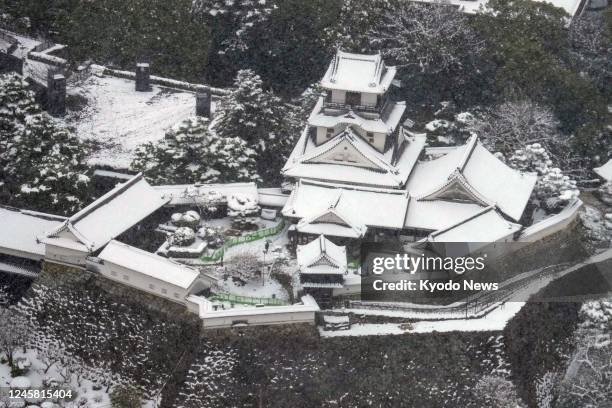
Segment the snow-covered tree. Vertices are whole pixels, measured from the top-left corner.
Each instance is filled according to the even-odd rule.
[[[197,237],[207,242],[209,248],[215,249],[221,247],[224,242],[224,235],[222,229],[219,227],[215,227],[206,225],[202,225],[196,233]]]
[[[180,227],[185,226],[192,228],[196,228],[198,226],[201,219],[200,215],[196,211],[190,210],[183,213],[176,213],[172,214],[171,219],[172,224]]]
[[[0,327],[2,328],[0,331],[0,353],[4,355],[8,361],[10,367],[14,367],[14,355],[18,348],[25,348],[28,343],[32,331],[30,325],[26,318],[20,313],[14,309],[10,308],[0,308]]]
[[[481,54],[484,48],[484,43],[478,38],[468,22],[468,17],[454,6],[443,2],[435,4],[428,4],[409,1],[399,1],[398,6],[387,11],[379,24],[371,30],[369,34],[373,48],[380,50],[385,57],[391,62],[416,72],[430,74],[462,71],[474,68],[467,65],[476,57]]]
[[[132,169],[142,172],[149,181],[156,184],[229,182],[240,181],[257,181],[259,178],[256,171],[255,151],[247,146],[245,141],[237,137],[226,137],[209,131],[209,120],[199,117],[192,117],[180,123],[168,132],[165,139],[156,143],[147,143],[138,147],[136,151],[134,160],[131,165]]]
[[[522,149],[517,150],[514,155],[509,158],[508,164],[512,167],[525,172],[537,172],[538,178],[534,191],[536,198],[542,202],[547,209],[557,209],[580,194],[576,186],[576,182],[565,175],[558,167],[553,167],[553,163],[546,149],[538,143],[534,143],[526,146]]]
[[[515,386],[511,381],[501,377],[492,375],[488,375],[482,377],[476,385],[476,391],[479,397],[483,400],[496,407],[503,408],[516,408],[521,406],[520,400],[517,394]]]
[[[82,206],[87,196],[90,180],[86,173],[84,159],[87,149],[73,134],[44,112],[34,101],[34,96],[20,76],[12,74],[0,77],[0,181],[0,190],[13,203],[30,206],[41,210],[64,214],[74,213]]]
[[[219,136],[227,138],[239,137],[258,153],[258,170],[264,181],[270,182],[278,179],[280,171],[293,147],[300,130],[297,109],[285,103],[271,92],[263,89],[262,79],[251,70],[240,70],[237,75],[234,84],[235,88],[227,95],[222,98],[218,106],[214,123],[214,130]]]
[[[181,227],[177,228],[175,232],[171,234],[169,238],[169,242],[171,246],[188,246],[192,244],[195,240],[195,233],[193,229],[189,227]]]
[[[499,151],[505,154],[510,154],[528,144],[538,143],[544,146],[549,150],[564,151],[567,146],[566,140],[558,133],[559,122],[551,110],[528,100],[522,100],[503,103],[480,115],[467,125],[471,131],[476,132],[482,141],[489,149]]]

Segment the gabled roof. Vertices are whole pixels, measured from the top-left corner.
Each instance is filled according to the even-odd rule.
[[[364,140],[349,127],[330,140],[318,146],[309,138],[307,130],[303,132],[297,144],[282,170],[284,175],[290,177],[358,184],[374,186],[399,188],[403,186],[417,161],[425,143],[426,136],[402,131],[404,144],[398,157],[393,157],[393,148],[381,153]],[[354,153],[354,162],[333,160],[333,155],[337,153],[344,154],[344,147]]]
[[[324,97],[320,97],[308,119],[308,124],[312,126],[323,127],[334,127],[338,125],[354,125],[360,127],[363,131],[390,134],[396,129],[406,109],[405,102],[399,102],[391,103],[390,107],[385,109],[380,118],[370,119],[365,117],[356,112],[350,111],[343,111],[337,114],[332,114],[328,111],[324,111]]]
[[[521,225],[513,223],[508,221],[498,213],[495,206],[489,206],[469,217],[458,222],[453,225],[432,233],[427,237],[427,241],[432,242],[474,242],[486,244],[498,241],[507,237],[513,234],[521,229]]]
[[[9,254],[39,260],[44,257],[45,249],[44,245],[37,240],[37,237],[60,226],[65,219],[65,217],[19,209],[10,207],[0,206],[0,253]]]
[[[607,163],[599,167],[593,169],[595,173],[607,181],[612,181],[612,159],[610,159]]]
[[[336,245],[327,239],[324,235],[321,235],[311,242],[305,245],[301,245],[297,247],[297,261],[301,273],[314,274],[344,274],[347,269],[347,264],[346,247]]]
[[[412,199],[410,202],[405,222],[405,228],[413,229],[436,231],[448,227],[477,213],[483,210],[483,206],[475,203],[440,200],[423,201]]]
[[[195,269],[163,257],[128,245],[112,239],[98,256],[103,261],[112,263],[148,276],[163,282],[186,289],[198,278],[199,272]]]
[[[334,162],[333,155],[349,153],[354,157],[363,159],[362,161],[348,162],[343,163],[348,166],[364,167],[378,171],[396,173],[395,169],[388,163],[382,159],[380,154],[362,139],[349,127],[342,132],[329,142],[322,144],[305,155],[301,158],[301,163],[325,163]]]
[[[154,189],[147,183],[142,174],[138,174],[126,182],[118,185],[113,189],[83,209],[67,219],[57,228],[47,233],[43,239],[44,243],[78,250],[86,252],[94,252],[125,231],[167,203],[170,198],[165,198],[162,194]]]
[[[338,50],[335,56],[332,60],[321,82],[322,88],[382,94],[388,89],[395,75],[396,71],[395,67],[386,67],[380,54],[373,55],[357,54],[349,53]]]
[[[408,181],[407,187],[411,194],[419,200],[444,199],[447,193],[455,188],[455,193],[463,193],[466,198],[472,198],[473,202],[483,205],[496,205],[505,215],[519,221],[537,180],[536,174],[522,173],[507,166],[486,149],[478,140],[476,136],[472,136],[466,144],[439,158],[431,161],[418,163]]]
[[[406,191],[402,190],[375,188],[300,180],[294,188],[282,212],[284,216],[288,217],[308,220],[315,219],[323,214],[333,206],[334,212],[347,219],[352,228],[363,225],[370,227],[377,227],[395,229],[403,229],[410,199]],[[326,226],[330,224],[307,224],[309,225]]]
[[[332,202],[328,208],[317,214],[311,217],[300,220],[296,226],[297,231],[304,233],[324,233],[331,236],[335,236],[353,238],[362,238],[367,233],[367,226],[360,221],[356,214],[351,214],[351,208],[346,206],[339,206],[343,194],[343,190],[337,190],[337,196]]]

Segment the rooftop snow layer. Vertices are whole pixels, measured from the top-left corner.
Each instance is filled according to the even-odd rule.
[[[395,75],[396,71],[395,67],[386,67],[380,54],[372,55],[356,54],[338,51],[329,66],[321,82],[322,87],[328,89],[334,89],[358,92],[363,92],[381,94],[385,92],[389,87]]]
[[[437,159],[418,163],[408,181],[407,187],[411,195],[421,200],[430,200],[442,197],[449,188],[456,187],[464,190],[466,194],[483,205],[497,205],[501,211],[515,220],[519,220],[530,197],[537,179],[537,175],[525,173],[512,169],[498,159],[478,142],[477,137],[473,136],[466,144]]]
[[[131,246],[112,239],[98,257],[104,261],[112,263],[140,273],[161,281],[186,289],[196,280],[199,275],[198,271],[190,267],[157,255]]]
[[[169,205],[191,205],[198,200],[198,196],[205,200],[210,199],[210,197],[217,196],[225,200],[236,194],[241,194],[250,197],[257,201],[258,197],[258,192],[256,184],[252,182],[244,182],[240,183],[210,184],[174,185],[169,185],[153,186],[153,188],[167,198],[170,198]]]
[[[581,8],[582,5],[586,3],[586,0],[533,0],[535,1],[548,3],[556,7],[561,8],[571,17],[574,17]],[[485,6],[489,0],[449,0],[450,4],[457,6],[466,13],[473,14],[479,12],[480,8]],[[421,1],[430,3],[438,0],[419,0]]]
[[[380,153],[349,128],[317,147],[313,142],[306,131],[303,132],[294,149],[282,170],[285,176],[290,177],[387,187],[400,187],[404,185],[422,150],[426,140],[425,135],[404,133],[405,146],[401,155],[396,163],[392,164],[393,149]],[[340,153],[345,155],[345,151],[350,153],[354,162],[346,161],[336,161],[334,155]]]
[[[22,253],[33,259],[43,259],[45,252],[45,248],[44,244],[37,241],[37,237],[57,228],[61,225],[65,218],[58,216],[34,212],[3,207],[0,207],[0,252],[11,254]]]
[[[609,182],[612,181],[612,159],[610,159],[607,163],[599,167],[593,169],[596,174],[597,174],[605,180]]]
[[[307,244],[297,246],[297,260],[301,273],[316,274],[345,274],[347,267],[346,247],[336,245],[322,235]]]
[[[402,190],[371,188],[300,180],[292,192],[282,212],[284,216],[293,218],[308,219],[321,215],[328,209],[333,208],[343,217],[370,226],[398,229],[403,228],[408,207],[409,198],[406,191]]]
[[[49,244],[68,247],[84,251],[95,251],[167,203],[170,198],[164,198],[162,194],[151,187],[142,176],[142,174],[138,174],[128,181],[119,185],[68,219],[62,226],[48,234],[44,241]]]
[[[447,228],[436,232],[430,235],[428,240],[434,242],[468,242],[489,243],[498,241],[513,234],[521,228],[521,225],[509,222],[496,212],[495,207],[488,207],[474,215]]]
[[[151,92],[136,92],[134,80],[102,75],[98,73],[77,86],[68,88],[69,95],[79,95],[87,99],[87,104],[81,111],[73,112],[67,117],[67,121],[76,128],[77,136],[82,139],[89,139],[102,143],[102,148],[88,159],[90,165],[105,165],[118,169],[127,169],[132,161],[136,147],[143,143],[157,141],[164,138],[165,132],[177,123],[195,114],[195,97],[193,93],[171,89],[153,85]]]

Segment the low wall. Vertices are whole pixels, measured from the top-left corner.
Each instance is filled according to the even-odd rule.
[[[315,320],[315,313],[320,310],[315,300],[310,296],[306,296],[302,297],[302,304],[298,304],[286,306],[272,306],[228,309],[222,310],[213,310],[212,303],[204,298],[190,295],[187,299],[187,308],[193,312],[197,312],[201,320],[204,329],[211,329],[241,326],[273,325],[303,323],[314,324]]]
[[[197,84],[151,75],[150,78],[150,83],[162,86],[195,92],[207,86],[203,84]],[[113,69],[105,67],[98,67],[103,69],[103,74],[131,80],[135,80],[136,75],[135,72]],[[221,96],[227,95],[230,92],[225,89],[212,87],[208,87],[212,95]]]
[[[565,229],[573,223],[578,216],[579,210],[583,207],[583,202],[577,198],[559,213],[528,227],[524,229],[518,239],[519,242],[534,242],[561,231]]]

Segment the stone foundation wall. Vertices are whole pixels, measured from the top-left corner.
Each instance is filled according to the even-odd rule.
[[[66,285],[64,284],[75,285],[86,283],[91,284],[116,298],[118,302],[135,305],[136,304],[143,307],[166,314],[169,318],[173,319],[180,318],[200,322],[198,316],[192,313],[183,305],[153,295],[136,289],[126,285],[119,284],[104,277],[104,276],[85,270],[60,264],[45,261],[43,265],[43,271],[38,279],[39,283],[49,286]]]

